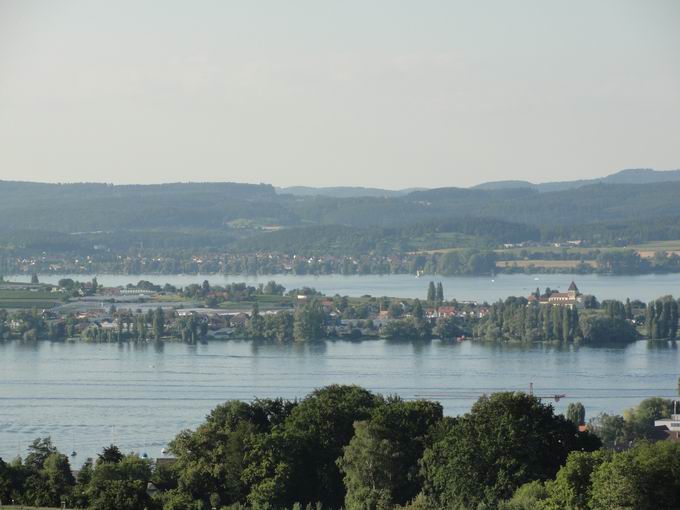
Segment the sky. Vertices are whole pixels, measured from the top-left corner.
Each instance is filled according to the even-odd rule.
[[[133,183],[196,181],[268,182],[276,185],[410,187],[467,186],[490,180],[518,179],[539,182],[603,176],[625,168],[680,169],[680,1],[674,0],[445,0],[328,0],[218,0],[185,1],[163,0],[0,0],[0,180]]]

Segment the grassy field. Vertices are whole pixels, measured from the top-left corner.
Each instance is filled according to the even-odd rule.
[[[596,250],[596,249],[603,250],[607,250],[611,249],[615,250],[619,250],[622,248],[609,248],[577,247],[566,247],[544,246],[539,247],[526,247],[508,248],[496,249],[495,252],[500,254],[504,253],[513,254],[518,257],[520,253],[525,252],[529,254],[536,253],[566,253],[583,255]]]
[[[499,256],[508,255],[512,255],[516,257],[523,253],[531,254],[536,253],[566,253],[581,256],[596,251],[612,251],[635,250],[644,258],[648,258],[653,257],[655,253],[661,251],[680,255],[680,240],[670,240],[668,241],[658,241],[623,247],[559,247],[553,246],[506,248],[502,248],[494,250]],[[579,261],[562,261],[540,260],[538,259],[533,261],[518,261],[519,267],[524,267],[529,263],[534,263],[535,266],[546,267],[573,267],[570,265],[559,265],[560,262],[571,263],[575,265]],[[451,251],[458,251],[462,248],[455,247],[424,251],[421,253],[443,253]],[[498,266],[503,268],[505,264]]]
[[[271,304],[280,306],[284,306],[293,304],[296,300],[292,297],[288,296],[268,295],[257,295],[256,299],[259,304]]]
[[[568,268],[575,268],[582,262],[578,260],[547,260],[537,259],[535,260],[521,260],[499,261],[496,262],[496,266],[499,268],[514,267],[525,268],[529,267],[563,269]],[[595,261],[585,261],[585,265],[595,266]]]
[[[183,301],[188,302],[192,299],[177,294],[160,294],[153,296],[153,302],[181,302]]]
[[[45,309],[52,308],[56,306],[61,303],[59,301],[33,300],[28,299],[18,300],[4,299],[0,299],[0,309]]]
[[[515,256],[519,256],[523,252],[530,254],[533,253],[568,253],[581,255],[598,250],[621,250],[624,248],[595,248],[591,247],[587,248],[573,247],[566,247],[544,246],[543,247],[505,248],[500,248],[492,250],[500,255],[505,254],[511,254]],[[444,253],[454,251],[461,251],[469,248],[455,247],[451,247],[449,248],[444,248],[418,251],[413,253]]]
[[[680,240],[671,240],[667,241],[658,241],[630,246],[630,249],[636,250],[642,258],[650,258],[654,256],[656,252],[665,252],[669,254],[673,254],[680,255]]]
[[[630,248],[639,251],[680,251],[680,240],[670,240],[666,241],[657,241],[636,245],[629,246]]]
[[[287,296],[267,295],[257,295],[253,301],[232,301],[220,303],[219,307],[229,310],[251,310],[256,301],[259,307],[260,311],[270,310],[275,309],[288,308],[294,305],[296,301],[295,298]]]
[[[4,290],[0,290],[0,299],[10,299],[14,300],[27,299],[41,299],[46,300],[59,299],[63,296],[60,292],[38,291],[34,292],[25,290]]]
[[[9,308],[26,309],[37,308],[41,309],[53,307],[60,303],[61,298],[63,297],[63,293],[44,291],[30,291],[22,289],[13,290],[3,289],[0,292],[0,308]]]

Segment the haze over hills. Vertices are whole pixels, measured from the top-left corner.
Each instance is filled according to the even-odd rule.
[[[492,181],[479,184],[470,188],[488,190],[522,188],[534,189],[540,192],[558,191],[577,188],[600,182],[616,184],[642,184],[664,182],[675,182],[680,181],[680,170],[672,170],[662,171],[650,169],[625,169],[610,175],[599,178],[537,183],[520,180],[512,180]],[[379,188],[354,186],[321,187],[299,186],[292,186],[288,187],[275,187],[277,194],[287,194],[299,196],[325,196],[338,198],[367,197],[401,197],[415,191],[422,191],[429,188],[417,187],[394,190]]]

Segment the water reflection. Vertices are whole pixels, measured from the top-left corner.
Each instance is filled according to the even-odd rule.
[[[677,350],[677,340],[647,340],[646,345],[647,349],[652,350],[661,350],[659,351],[668,350]]]

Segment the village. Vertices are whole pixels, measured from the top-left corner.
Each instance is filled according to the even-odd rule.
[[[399,336],[405,329],[398,327],[415,323],[421,329],[418,336],[428,336],[437,325],[445,325],[459,340],[469,336],[473,324],[488,313],[488,303],[445,301],[442,292],[429,292],[422,300],[391,297],[370,297],[325,296],[311,288],[287,290],[273,281],[256,287],[241,283],[211,287],[207,280],[201,285],[192,285],[182,288],[166,285],[162,287],[143,281],[123,287],[103,287],[94,280],[80,283],[69,279],[60,280],[58,284],[0,282],[0,338],[103,341],[142,340],[196,340],[268,337],[253,330],[254,324],[280,321],[290,331],[306,310],[319,322],[311,330],[321,338],[371,338]],[[277,339],[287,339],[289,335],[279,332]]]
[[[323,339],[418,339],[469,340],[577,343],[630,342],[646,336],[651,339],[674,337],[677,321],[675,300],[663,300],[647,304],[637,300],[605,300],[600,303],[595,296],[582,294],[573,280],[565,293],[549,288],[535,291],[526,297],[512,297],[492,303],[446,299],[441,282],[430,281],[421,298],[325,295],[310,287],[287,289],[273,280],[263,284],[232,283],[211,286],[208,280],[180,287],[168,284],[162,286],[143,280],[123,286],[107,287],[100,285],[96,278],[82,283],[65,277],[54,284],[43,284],[35,277],[30,283],[0,282],[0,339],[106,342],[180,341],[190,343],[228,339],[290,341],[311,341]]]

